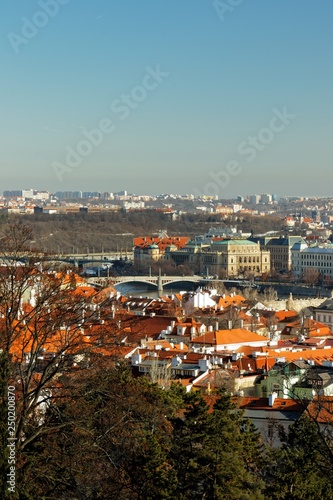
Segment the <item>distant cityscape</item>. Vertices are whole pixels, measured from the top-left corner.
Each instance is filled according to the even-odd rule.
[[[142,210],[157,209],[176,214],[177,210],[188,212],[199,212],[214,213],[223,215],[240,214],[244,213],[263,216],[285,213],[288,217],[287,221],[289,228],[298,222],[303,222],[310,218],[313,223],[331,223],[333,219],[333,198],[292,196],[284,197],[279,197],[275,194],[252,194],[230,199],[222,199],[217,196],[211,196],[203,195],[196,197],[192,194],[176,194],[136,195],[125,190],[117,192],[85,191],[59,191],[52,193],[46,190],[31,189],[5,190],[0,198],[0,209],[12,213],[24,214],[39,213],[75,212],[84,211],[118,210],[122,208],[126,210]]]
[[[192,214],[200,214],[215,225],[204,234],[191,231],[191,239],[181,232],[176,236],[149,235],[141,240],[134,237],[132,257],[136,272],[149,272],[151,266],[163,265],[164,272],[174,272],[172,266],[186,266],[186,272],[204,274],[209,273],[220,278],[256,277],[264,277],[277,273],[292,273],[293,277],[308,282],[330,284],[333,279],[333,248],[332,244],[333,226],[333,198],[278,197],[273,194],[252,194],[247,196],[221,200],[206,196],[196,198],[192,195],[162,194],[154,196],[129,194],[126,190],[115,193],[107,192],[60,191],[53,193],[32,189],[4,191],[0,203],[2,213],[22,215],[91,214],[119,211],[132,212],[150,211],[159,213],[168,221],[177,221]],[[250,217],[265,222],[263,231],[244,230],[243,220]]]

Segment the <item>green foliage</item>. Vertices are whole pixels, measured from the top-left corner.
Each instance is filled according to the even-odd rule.
[[[252,427],[243,421],[242,413],[235,409],[227,393],[221,393],[212,410],[213,402],[207,403],[199,393],[187,393],[178,385],[173,385],[169,391],[164,391],[152,384],[145,378],[134,379],[123,365],[116,368],[105,368],[89,370],[61,379],[62,386],[70,385],[73,389],[71,398],[62,398],[60,391],[47,417],[50,423],[59,425],[57,432],[42,435],[30,444],[21,456],[21,466],[18,478],[22,499],[36,494],[38,498],[60,499],[69,497],[92,498],[143,499],[147,500],[164,499],[232,499],[257,500],[261,498],[261,484],[256,475],[261,452],[257,436]]]
[[[291,426],[288,433],[281,432],[281,438],[283,442],[282,447],[272,450],[269,455],[266,468],[266,491],[268,496],[273,500],[328,500],[333,498],[333,479],[327,467],[325,447],[317,423],[310,421],[307,417],[303,417]]]
[[[41,497],[61,499],[69,496],[81,498],[117,498],[121,499],[134,498],[168,498],[170,487],[174,482],[174,474],[168,462],[168,451],[171,445],[171,427],[165,415],[170,411],[167,399],[159,388],[151,384],[144,378],[134,379],[122,365],[117,368],[105,368],[89,370],[62,380],[62,386],[70,385],[72,389],[71,399],[61,397],[61,389],[57,397],[59,402],[53,407],[48,416],[53,425],[59,423],[59,429],[57,433],[43,435],[25,451],[24,458],[27,464],[20,472],[20,483],[25,485],[25,492],[35,491]]]
[[[199,394],[189,394],[186,403],[187,408],[182,421],[175,423],[175,430],[173,454],[174,464],[177,471],[179,499],[202,499],[206,498],[226,500],[240,499],[249,500],[258,500],[262,498],[261,491],[262,485],[255,473],[256,465],[261,453],[258,436],[251,427],[244,423],[241,412],[235,409],[228,394],[223,390],[214,405],[213,412]]]
[[[92,367],[73,374],[68,374],[60,379],[61,384],[46,418],[52,432],[41,434],[20,454],[17,480],[19,497],[28,500],[34,498],[63,500],[67,498],[137,500],[259,500],[266,498],[273,500],[325,500],[333,497],[332,480],[324,442],[315,422],[303,418],[291,426],[288,433],[281,432],[282,447],[264,451],[258,432],[253,425],[233,403],[228,393],[222,389],[218,396],[203,397],[199,392],[186,393],[180,385],[173,384],[167,392],[145,378],[133,378],[129,370],[122,363],[117,367],[106,365],[96,368]],[[69,398],[68,387],[73,390]]]

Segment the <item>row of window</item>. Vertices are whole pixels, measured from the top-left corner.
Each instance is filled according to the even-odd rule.
[[[240,272],[247,271],[255,271],[260,272],[260,267],[258,266],[240,266],[239,269]]]
[[[322,314],[318,314],[318,321],[321,322],[325,323],[327,324],[332,322],[332,316],[330,315]]]
[[[301,254],[302,259],[309,260],[325,260],[332,261],[332,255],[324,254],[318,254],[320,255],[314,254],[316,255],[310,254]]]
[[[250,262],[248,263],[255,262],[259,263],[260,261],[260,257],[253,257],[253,261],[251,257],[239,257],[239,263],[245,262],[244,263]],[[231,262],[233,262],[233,259],[231,259]]]
[[[331,267],[324,264],[326,263],[316,263],[316,265],[309,263],[303,264],[305,263],[301,264],[298,262],[293,262],[291,267],[295,270],[299,270],[314,269],[318,270],[323,271],[328,274],[332,273],[333,266]]]

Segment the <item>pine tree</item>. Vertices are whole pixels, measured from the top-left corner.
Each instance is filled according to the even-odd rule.
[[[179,456],[176,462],[179,498],[184,499],[258,500],[262,498],[261,491],[262,484],[259,477],[257,464],[261,455],[261,450],[258,436],[250,425],[244,422],[242,413],[234,407],[228,394],[223,390],[215,403],[212,411],[200,395],[195,394],[189,402],[189,408],[183,417],[183,424],[178,426],[174,436],[175,442],[174,451],[178,450]]]
[[[283,443],[281,447],[271,451],[268,457],[266,468],[266,494],[273,500],[328,500],[333,498],[333,479],[326,467],[325,458],[325,448],[317,428],[316,423],[304,416],[290,427],[288,433],[281,431],[281,439]]]
[[[199,490],[199,485],[202,480],[201,475],[201,461],[203,450],[203,444],[207,430],[208,424],[208,406],[199,393],[189,393],[184,396],[184,410],[180,416],[172,421],[174,429],[173,436],[173,444],[170,454],[177,477],[177,498],[185,499],[186,498],[201,498]]]

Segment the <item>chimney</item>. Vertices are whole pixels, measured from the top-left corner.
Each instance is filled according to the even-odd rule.
[[[242,319],[240,319],[240,327],[241,329],[244,328],[244,320]]]
[[[141,363],[142,361],[142,355],[140,354],[133,354],[131,360],[131,365],[134,366],[135,366]]]
[[[231,330],[233,325],[232,321],[230,319],[228,322],[228,329]]]
[[[205,372],[209,369],[211,368],[211,364],[209,360],[208,361],[205,355],[203,359],[199,359],[198,363],[199,365],[199,370],[203,372]]]
[[[174,356],[172,359],[172,368],[175,368],[181,364],[181,358],[178,356]]]
[[[268,400],[268,406],[273,407],[274,405],[275,399],[276,399],[278,394],[276,393],[278,392],[273,392],[269,395]]]
[[[191,327],[190,330],[190,340],[192,340],[196,335],[196,329],[195,327]]]

